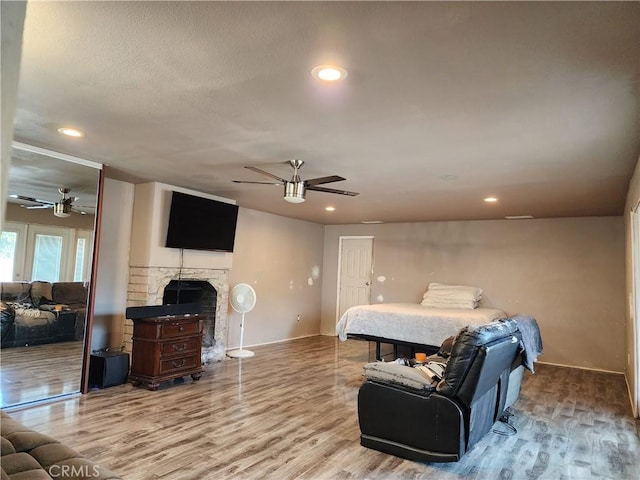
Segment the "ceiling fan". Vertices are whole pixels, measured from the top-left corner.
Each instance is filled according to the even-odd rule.
[[[9,195],[13,198],[30,202],[36,203],[39,205],[20,205],[27,209],[43,209],[52,208],[55,216],[64,218],[70,216],[72,212],[77,212],[85,216],[86,212],[73,208],[73,202],[78,200],[78,197],[67,197],[67,194],[71,191],[69,188],[61,187],[57,189],[61,195],[61,197],[57,202],[53,202],[20,195]]]
[[[294,159],[288,162],[294,170],[291,180],[287,180],[253,166],[246,166],[245,168],[273,178],[278,182],[262,182],[233,180],[234,183],[266,184],[271,185],[284,185],[284,200],[293,203],[301,203],[305,201],[306,190],[310,190],[352,196],[358,195],[358,193],[354,192],[323,187],[318,186],[318,185],[347,180],[339,176],[332,176],[322,177],[306,180],[302,180],[298,173],[300,167],[304,164],[303,160]]]

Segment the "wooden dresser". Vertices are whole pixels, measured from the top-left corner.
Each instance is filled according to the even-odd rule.
[[[201,355],[204,315],[192,314],[186,315],[166,316],[134,319],[132,356],[129,380],[135,387],[145,382],[151,390],[156,390],[161,382],[190,375],[193,380],[198,380],[202,375]]]

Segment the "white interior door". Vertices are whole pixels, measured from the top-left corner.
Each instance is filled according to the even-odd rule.
[[[373,237],[340,237],[339,257],[338,306],[338,320],[349,307],[370,304],[372,266]]]

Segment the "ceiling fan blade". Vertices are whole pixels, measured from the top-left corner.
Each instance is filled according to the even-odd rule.
[[[41,200],[31,197],[24,196],[20,195],[12,195],[11,198],[13,198],[36,203],[40,203],[45,204],[52,205],[55,203],[49,201]]]
[[[49,204],[45,205],[39,205],[25,206],[26,209],[44,209],[53,208],[54,205],[52,204]]]
[[[250,166],[245,166],[245,168],[253,171],[270,177],[275,179],[284,184],[287,181],[275,175],[260,169],[256,167]]]
[[[338,194],[350,196],[355,196],[359,195],[359,193],[342,190],[340,190],[329,188],[323,187],[311,186],[306,188],[309,190],[318,191],[322,192]]]
[[[305,181],[305,185],[308,187],[323,184],[341,181],[347,180],[344,178],[339,176],[333,175],[334,176],[321,177],[308,180]]]
[[[266,182],[252,181],[248,181],[232,180],[233,183],[237,183],[256,184],[275,185],[283,185],[283,183],[275,182]]]

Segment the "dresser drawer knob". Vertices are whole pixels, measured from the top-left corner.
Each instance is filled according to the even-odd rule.
[[[180,332],[182,332],[186,329],[185,328],[184,326],[180,326],[179,329]]]
[[[178,344],[173,344],[172,347],[174,351],[179,351],[186,350],[187,348],[187,344],[185,343],[183,343],[182,346],[176,345]]]
[[[172,362],[172,366],[175,368],[179,368],[185,365],[186,363],[186,359],[182,359],[180,362],[176,361],[174,361]]]

